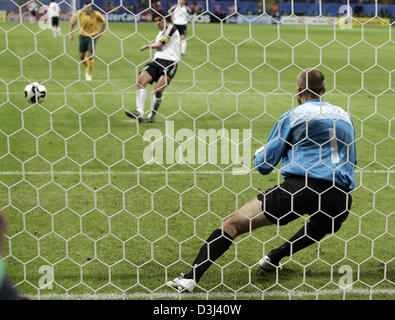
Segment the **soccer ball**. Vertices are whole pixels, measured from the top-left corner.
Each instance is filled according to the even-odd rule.
[[[38,82],[34,82],[32,83],[27,85],[24,90],[25,97],[28,102],[33,103],[41,103],[45,100],[47,92],[45,86],[38,83]]]

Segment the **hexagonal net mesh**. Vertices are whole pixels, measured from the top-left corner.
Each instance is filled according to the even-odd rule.
[[[298,299],[393,299],[394,290],[393,223],[393,180],[394,58],[393,23],[389,17],[395,6],[372,1],[357,8],[348,1],[319,1],[313,4],[296,1],[185,1],[190,10],[186,33],[185,47],[174,76],[165,88],[155,122],[145,123],[126,117],[125,110],[135,110],[139,72],[154,59],[155,48],[139,51],[143,45],[154,42],[158,29],[152,21],[152,13],[158,10],[168,11],[176,1],[136,1],[132,0],[92,1],[93,9],[105,18],[105,31],[94,46],[91,80],[84,73],[88,56],[79,56],[79,24],[70,31],[70,20],[83,1],[60,0],[59,31],[48,23],[48,1],[38,1],[37,13],[32,16],[31,1],[0,1],[0,120],[0,208],[8,222],[3,253],[8,276],[21,294],[34,298],[115,299],[165,298]],[[266,176],[260,175],[253,164],[254,152],[266,143],[271,130],[281,115],[298,107],[295,90],[297,73],[312,66],[325,74],[326,92],[322,98],[349,113],[353,119],[358,162],[356,166],[352,206],[348,217],[339,230],[282,259],[282,269],[271,273],[258,271],[258,260],[284,243],[310,221],[307,214],[284,226],[274,225],[247,232],[235,239],[229,249],[210,266],[193,293],[181,295],[165,283],[189,271],[199,250],[213,230],[259,193],[284,181],[278,165]],[[47,96],[42,103],[31,104],[23,98],[23,88],[35,80],[47,87]],[[144,117],[156,102],[156,86],[147,83]],[[321,157],[316,165],[325,163]]]

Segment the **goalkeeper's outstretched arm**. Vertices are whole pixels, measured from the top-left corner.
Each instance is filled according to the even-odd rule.
[[[260,173],[264,175],[269,174],[286,154],[288,149],[290,146],[289,142],[290,138],[291,127],[288,118],[289,112],[283,114],[273,128],[270,134],[266,144],[257,150],[254,156],[254,166]]]

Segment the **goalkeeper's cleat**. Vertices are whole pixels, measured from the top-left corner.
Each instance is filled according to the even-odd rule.
[[[155,120],[154,117],[151,116],[150,118],[150,116],[144,119],[146,120],[144,122],[148,123],[152,123],[156,121]]]
[[[269,257],[268,256],[264,256],[258,263],[260,270],[265,271],[276,271],[277,269],[281,270],[282,268],[281,264],[278,263],[278,264],[273,263]]]
[[[134,119],[136,119],[140,122],[146,122],[142,114],[137,110],[130,111],[126,110],[125,113],[128,117],[130,117]]]
[[[184,274],[181,274],[181,275],[173,280],[166,282],[167,286],[171,287],[179,291],[180,292],[187,292],[192,293],[194,290],[196,286],[196,281],[192,279],[188,279],[184,278]]]

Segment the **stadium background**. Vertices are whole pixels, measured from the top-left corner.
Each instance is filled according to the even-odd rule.
[[[222,19],[222,18],[233,13],[236,5],[238,13],[245,15],[258,15],[263,13],[264,7],[262,1],[238,1],[237,4],[233,1],[188,1],[187,4],[193,13],[200,14],[207,11]],[[338,16],[339,7],[350,2],[355,17],[372,17],[375,13],[375,2],[371,0],[353,0],[349,1],[323,0],[321,3],[322,14],[326,16]],[[149,2],[146,0],[127,0],[122,2],[122,6],[120,6],[120,0],[94,0],[96,6],[105,12],[119,13],[126,12],[138,13],[149,8]],[[320,9],[320,4],[316,1],[295,0],[293,12],[299,16],[307,15],[312,16],[317,15]],[[269,0],[265,2],[266,12],[274,17],[282,15],[289,15],[292,10],[290,1],[283,1]],[[379,16],[391,19],[395,17],[395,4],[390,0],[385,0],[378,3],[378,8]],[[28,2],[28,0],[17,0],[13,1],[5,0],[0,0],[0,10],[11,11],[18,10],[18,6],[22,6]],[[152,8],[167,10],[177,2],[173,0],[162,0],[158,1],[152,1]],[[72,10],[73,0],[68,0],[60,2],[61,10],[67,11]],[[80,8],[82,4],[82,0],[75,0],[76,7]],[[48,6],[49,0],[44,0],[39,2]],[[27,10],[25,5],[21,10]]]

